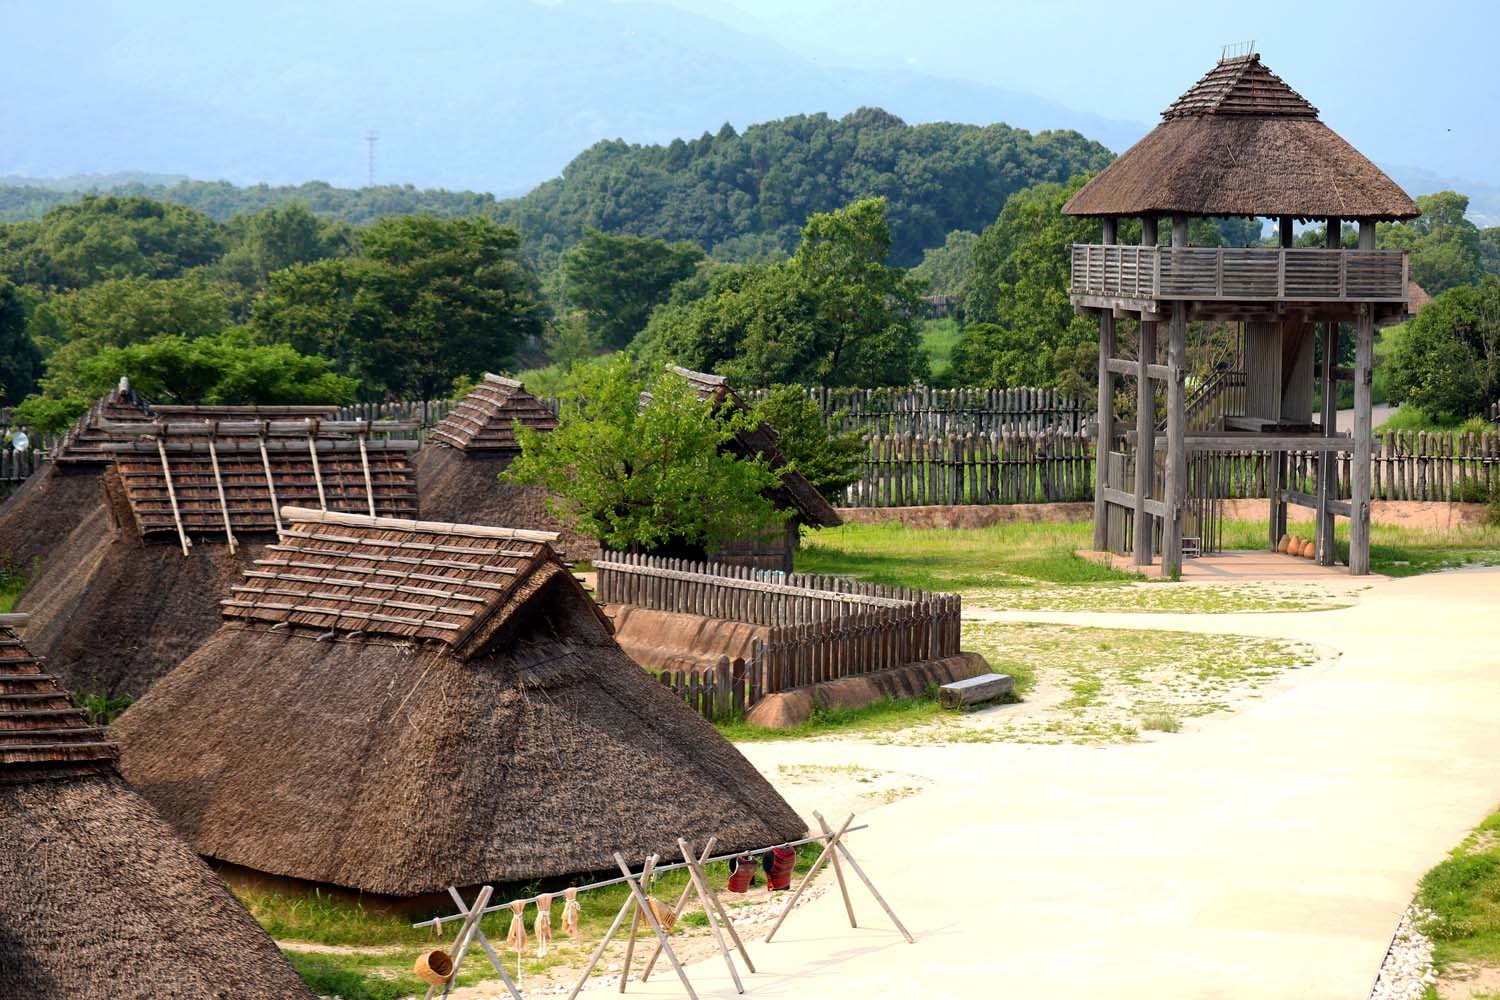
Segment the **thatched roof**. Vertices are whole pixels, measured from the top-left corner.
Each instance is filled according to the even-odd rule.
[[[262,458],[261,442],[251,439],[164,442],[167,461],[165,470],[155,441],[133,441],[106,446],[115,460],[137,530],[144,537],[175,536],[177,528],[168,487],[168,473],[183,527],[194,540],[216,541],[224,538],[224,506],[235,533],[274,533],[273,503],[266,475],[269,468],[278,504],[317,506],[324,501],[331,510],[368,511],[372,496],[376,513],[387,516],[416,516],[418,499],[410,458],[416,442],[374,440],[363,444],[370,478],[368,485],[359,441],[318,439],[310,450],[306,439],[267,440]],[[219,488],[222,483],[226,505],[221,506]],[[213,466],[216,458],[220,472],[216,480]]]
[[[519,451],[514,429],[516,423],[541,431],[548,431],[557,427],[557,418],[547,407],[526,391],[523,383],[486,372],[480,383],[460,400],[439,423],[428,432],[429,439],[438,444],[471,452],[490,451]]]
[[[1062,207],[1064,214],[1090,216],[1245,216],[1361,219],[1408,219],[1420,214],[1413,200],[1376,166],[1320,121],[1316,109],[1261,63],[1259,54],[1224,59],[1164,112],[1162,124],[1109,165]]]
[[[6,996],[135,1000],[175,996],[277,1000],[312,996],[266,934],[194,853],[174,835],[149,804],[120,779],[114,768],[115,748],[69,704],[69,697],[27,651],[12,626],[0,624],[0,815],[0,979]]]
[[[107,464],[111,459],[104,446],[114,438],[100,429],[102,423],[150,422],[150,411],[145,403],[131,388],[127,379],[122,378],[117,386],[99,400],[82,416],[73,425],[53,450],[52,460],[59,463]]]
[[[717,835],[727,851],[762,846],[801,832],[804,824],[748,762],[708,724],[621,652],[602,613],[544,541],[529,533],[288,510],[284,543],[266,554],[226,606],[225,626],[122,716],[111,731],[122,745],[122,770],[203,855],[263,872],[393,896],[415,896],[456,884],[527,881],[610,869],[612,852],[676,854],[676,838]]]
[[[516,451],[467,451],[429,441],[415,456],[413,463],[420,495],[420,510],[423,517],[440,521],[459,521],[472,524],[505,526],[558,533],[554,548],[572,562],[597,558],[601,550],[598,540],[569,528],[547,510],[548,492],[542,487],[502,482],[498,477],[516,459]]]
[[[794,510],[799,521],[812,526],[835,527],[843,523],[838,513],[810,481],[798,471],[785,468],[787,460],[777,447],[777,433],[769,425],[762,423],[754,428],[741,433],[735,441],[735,451],[743,458],[764,457],[773,471],[781,472],[781,486],[771,494],[779,508]],[[686,381],[698,394],[701,399],[713,401],[718,405],[728,405],[739,411],[748,411],[749,407],[729,386],[726,379],[721,376],[696,371],[669,364],[668,370]]]

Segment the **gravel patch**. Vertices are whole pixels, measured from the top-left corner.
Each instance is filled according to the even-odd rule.
[[[1370,996],[1370,1000],[1420,1000],[1428,986],[1437,981],[1437,974],[1432,962],[1433,944],[1418,928],[1418,924],[1431,914],[1413,903],[1401,919]]]

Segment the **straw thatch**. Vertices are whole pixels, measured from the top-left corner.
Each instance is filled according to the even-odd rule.
[[[675,855],[678,835],[699,840],[716,833],[727,850],[762,846],[800,833],[804,825],[764,779],[713,728],[630,660],[615,643],[607,620],[547,545],[534,533],[288,511],[288,531],[226,604],[226,626],[121,717],[111,732],[122,744],[122,770],[203,855],[262,872],[391,896],[412,897],[455,884],[526,881],[610,869],[612,853]]]
[[[1319,120],[1317,110],[1263,65],[1258,54],[1222,60],[1164,113],[1162,124],[1109,165],[1063,207],[1064,214],[1090,216],[1244,216],[1364,219],[1409,219],[1420,214],[1413,200],[1377,167]]]
[[[312,996],[269,938],[197,856],[174,835],[149,804],[119,778],[114,766],[115,749],[81,714],[9,627],[0,626],[0,871],[0,982],[5,996],[121,1000],[187,997],[281,1000]]]
[[[593,559],[600,553],[599,541],[567,527],[547,510],[548,493],[540,487],[503,483],[497,478],[521,454],[514,430],[517,423],[545,433],[556,427],[556,417],[519,382],[487,373],[481,383],[456,404],[446,417],[428,433],[427,442],[414,459],[423,517],[484,525],[499,525],[556,532],[561,536],[555,546],[570,561]]]
[[[428,440],[412,461],[420,494],[420,509],[423,516],[442,521],[455,521],[483,525],[499,525],[559,533],[554,547],[569,561],[592,560],[600,555],[599,541],[564,524],[547,510],[548,492],[542,487],[501,482],[498,477],[515,459],[517,452],[463,450]]]
[[[53,461],[62,464],[75,464],[106,465],[112,460],[105,450],[105,445],[114,438],[99,428],[106,422],[120,423],[147,422],[151,419],[150,410],[143,400],[132,390],[127,379],[122,378],[117,386],[94,404],[69,430],[53,451]]]
[[[519,452],[519,446],[515,434],[516,424],[545,432],[557,427],[557,417],[543,404],[526,391],[523,383],[486,372],[479,384],[461,399],[438,424],[429,431],[429,441],[470,452],[498,451]]]
[[[810,526],[835,527],[842,524],[842,519],[822,494],[799,472],[785,468],[786,460],[778,449],[776,431],[767,424],[763,423],[738,435],[734,446],[736,453],[745,458],[765,457],[772,470],[781,472],[781,486],[771,492],[771,498],[780,509],[795,511],[797,521]],[[742,411],[748,411],[749,407],[729,386],[723,377],[669,364],[668,369],[691,385],[701,398]]]

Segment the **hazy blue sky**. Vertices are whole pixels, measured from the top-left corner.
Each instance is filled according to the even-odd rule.
[[[1375,159],[1492,180],[1500,151],[1500,71],[1497,67],[1500,3],[1490,0],[1412,2],[1389,0],[1262,0],[1231,3],[1208,0],[1055,0],[1046,3],[975,0],[657,0],[724,20],[828,64],[859,67],[907,66],[932,74],[955,76],[1031,93],[1106,117],[1150,121],[1216,59],[1222,44],[1254,39],[1265,63],[1318,106],[1325,121]]]

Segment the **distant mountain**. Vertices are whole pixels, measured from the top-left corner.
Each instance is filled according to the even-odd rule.
[[[14,174],[0,174],[0,187],[17,187],[36,188],[57,192],[81,192],[110,190],[132,184],[159,187],[164,187],[190,179],[184,174],[156,174],[137,171],[120,171],[111,173],[74,174],[69,176],[40,178]]]
[[[1470,201],[1466,217],[1482,228],[1500,226],[1500,187],[1471,179],[1441,176],[1425,168],[1387,164],[1381,166],[1386,173],[1413,197],[1445,190],[1451,190],[1468,196]]]
[[[1030,129],[1076,129],[1118,151],[1145,132],[1147,126],[1084,115],[1032,95],[907,71],[880,72],[833,69],[713,20],[663,6],[571,0],[546,5],[517,0],[441,0],[376,9],[356,0],[282,0],[206,6],[186,0],[154,0],[150,4],[98,5],[60,31],[52,4],[9,5],[0,18],[8,36],[21,40],[0,64],[0,86],[27,99],[0,102],[0,170],[35,176],[143,170],[252,183],[289,184],[316,178],[348,188],[368,181],[367,129],[377,130],[374,170],[377,182],[507,193],[523,191],[559,173],[576,153],[603,138],[652,144],[817,109],[838,117],[863,106],[881,106],[909,121],[1001,122]]]

